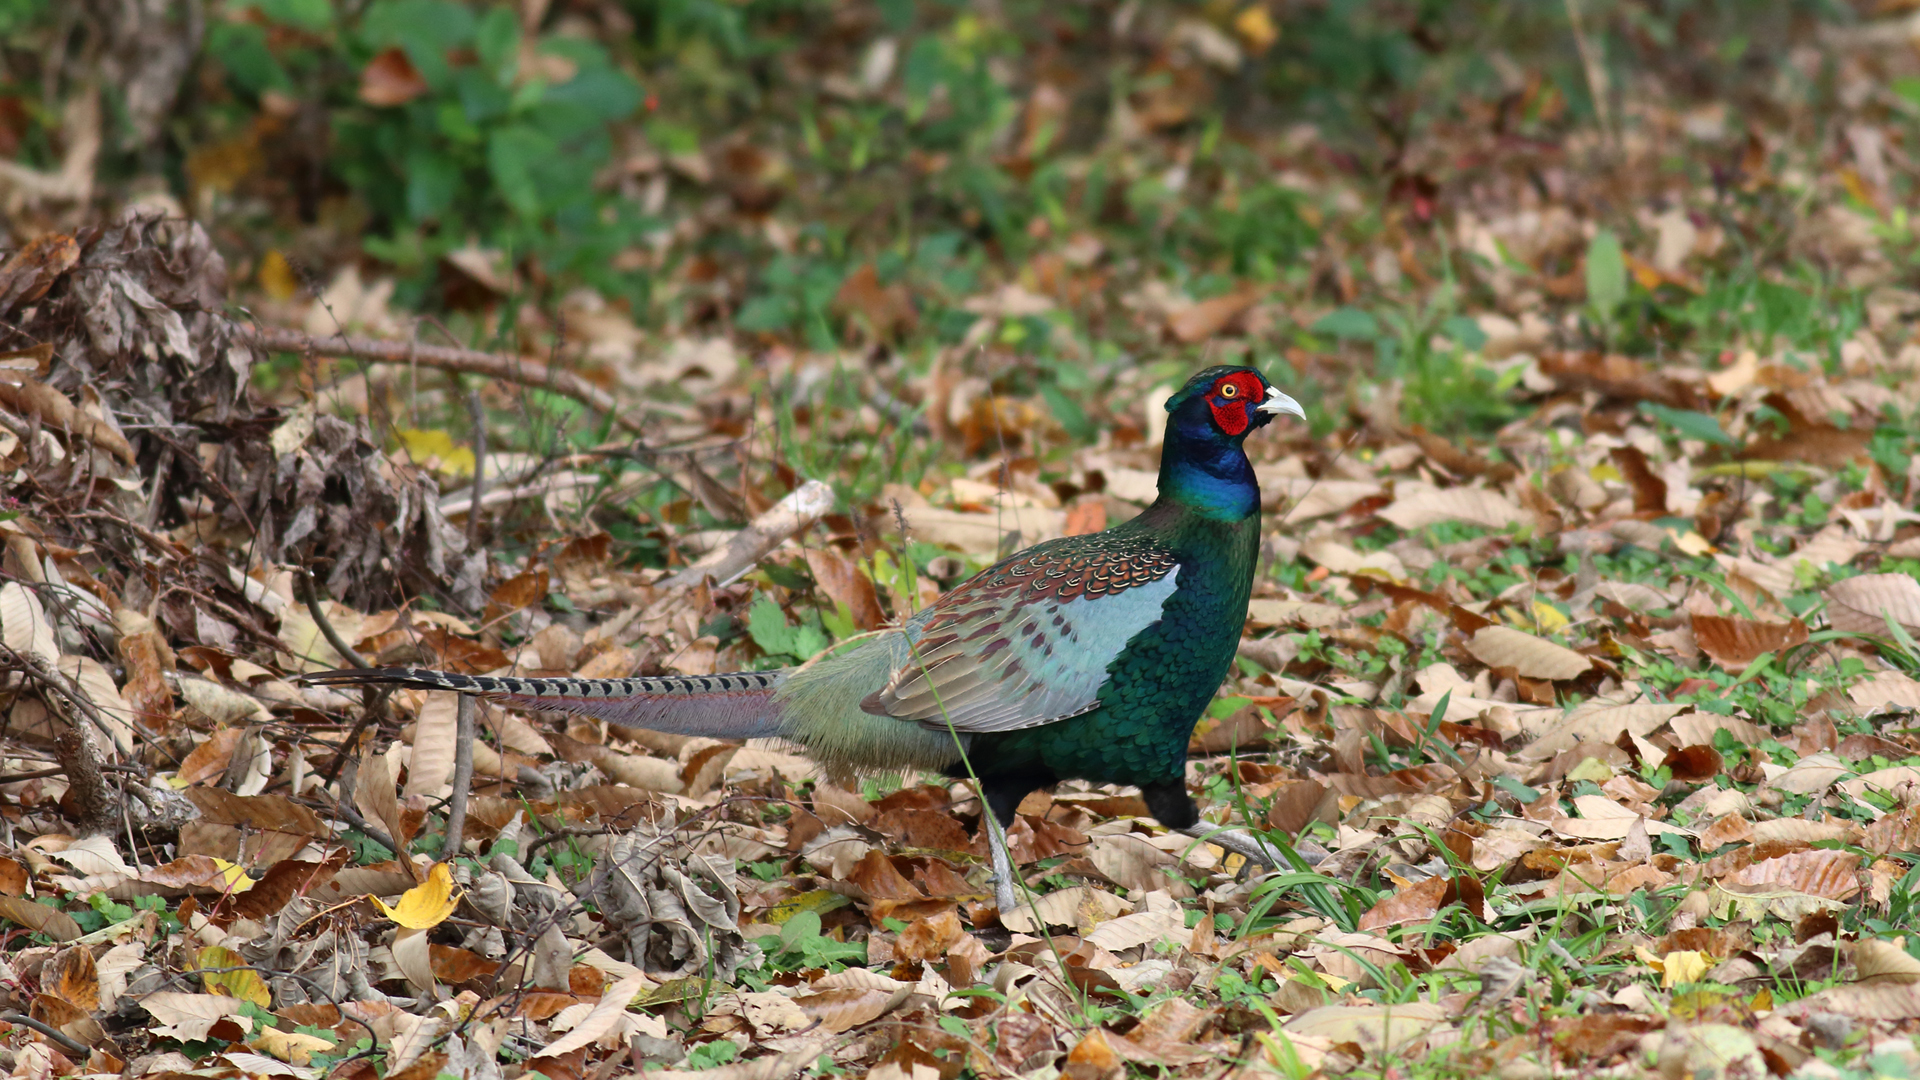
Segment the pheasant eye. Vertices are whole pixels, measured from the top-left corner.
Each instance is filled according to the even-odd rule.
[[[1237,397],[1239,393],[1239,387],[1232,383],[1227,383],[1220,387],[1219,391],[1220,397],[1231,399]]]

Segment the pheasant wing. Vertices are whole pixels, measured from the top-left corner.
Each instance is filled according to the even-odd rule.
[[[1133,638],[1159,620],[1179,572],[1177,556],[1148,536],[1108,534],[1047,541],[989,568],[941,598],[908,624],[909,658],[892,671],[887,685],[861,702],[866,712],[968,732],[1011,731],[1063,719],[1095,709],[1110,666]]]

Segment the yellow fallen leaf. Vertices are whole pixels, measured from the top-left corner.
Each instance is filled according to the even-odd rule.
[[[1699,982],[1712,966],[1711,958],[1704,951],[1690,950],[1671,951],[1663,955],[1654,955],[1645,945],[1635,946],[1635,957],[1663,976],[1663,988],[1671,989],[1681,984]]]
[[[199,950],[196,957],[199,973],[206,990],[211,993],[249,1002],[267,1009],[272,1007],[271,992],[261,975],[250,967],[245,959],[235,952],[222,946],[208,946]]]
[[[426,880],[403,893],[398,904],[390,906],[379,898],[370,895],[368,899],[388,918],[400,925],[412,929],[430,929],[450,916],[458,904],[461,894],[454,889],[449,865],[443,862],[434,864]]]
[[[813,890],[784,900],[769,909],[764,918],[765,922],[772,925],[782,925],[801,912],[808,911],[821,915],[853,903],[844,895],[827,890]]]
[[[1668,952],[1664,958],[1663,988],[1672,989],[1679,985],[1698,982],[1702,980],[1713,964],[1707,952],[1693,950]]]
[[[1684,533],[1676,535],[1675,544],[1683,553],[1693,556],[1699,556],[1712,553],[1717,550],[1714,545],[1695,531],[1690,530]]]
[[[414,461],[455,477],[470,476],[474,469],[474,456],[471,447],[455,443],[451,435],[445,430],[398,428],[395,433],[407,453]]]
[[[1870,207],[1874,206],[1879,202],[1873,189],[1855,169],[1849,166],[1840,169],[1838,175],[1842,185],[1853,200]]]
[[[1598,785],[1603,784],[1614,777],[1615,773],[1610,766],[1596,757],[1586,757],[1576,767],[1568,772],[1566,778],[1571,781],[1588,781]]]
[[[313,1054],[333,1050],[336,1044],[328,1040],[306,1033],[284,1031],[266,1026],[247,1043],[251,1048],[293,1065],[300,1066],[308,1065]]]
[[[1551,633],[1559,630],[1570,624],[1570,619],[1546,601],[1536,600],[1526,612],[1510,609],[1506,610],[1502,616],[1505,621],[1516,628],[1544,633]]]
[[[212,860],[219,872],[219,887],[229,895],[241,893],[251,888],[255,881],[242,866],[213,856]]]
[[[1271,15],[1264,3],[1256,3],[1242,10],[1233,21],[1234,28],[1250,51],[1256,54],[1264,53],[1280,36],[1280,30],[1274,23]]]
[[[1548,602],[1537,600],[1532,605],[1532,614],[1536,624],[1541,631],[1546,632],[1558,631],[1568,625],[1570,618]]]
[[[299,281],[287,259],[278,249],[269,251],[263,259],[257,272],[258,281],[264,291],[274,300],[288,300],[299,291]]]

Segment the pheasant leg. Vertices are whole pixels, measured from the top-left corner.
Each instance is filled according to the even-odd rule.
[[[1048,772],[1025,771],[981,777],[977,782],[985,810],[980,825],[988,834],[997,906],[1001,912],[1010,912],[1019,906],[1018,893],[1019,880],[1007,847],[1006,832],[1016,820],[1018,805],[1030,791],[1052,785],[1058,778]]]
[[[1004,913],[1014,911],[1018,906],[1015,870],[1007,849],[1004,831],[996,822],[985,822],[988,834],[997,909]]]

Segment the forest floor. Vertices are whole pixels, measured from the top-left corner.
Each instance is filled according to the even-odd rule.
[[[962,60],[1008,34],[961,12],[911,51],[867,25],[794,61],[819,109],[689,147],[669,117],[702,87],[690,66],[595,182],[648,208],[643,238],[611,260],[652,275],[643,294],[539,280],[546,264],[475,244],[410,263],[398,240],[361,249],[331,202],[311,229],[263,227],[284,132],[263,121],[194,159],[198,197],[50,208],[2,266],[0,664],[7,672],[0,784],[0,1066],[14,1075],[609,1078],[642,1070],[714,1080],[1318,1076],[1914,1076],[1920,1062],[1920,243],[1906,209],[1920,73],[1903,12],[1826,27],[1727,102],[1684,98],[1655,72],[1622,80],[1583,121],[1555,81],[1515,74],[1505,96],[1463,99],[1370,171],[1313,122],[1246,132],[1207,119],[1279,31],[1246,12],[1213,22],[1146,4],[1136,77],[1098,140],[1054,142],[1077,116],[1067,49],[1011,79]],[[458,721],[450,695],[337,693],[297,679],[353,660],[481,673],[694,674],[792,665],[908,615],[1011,549],[1125,520],[1152,499],[1164,398],[1202,364],[1255,362],[1310,415],[1248,440],[1266,505],[1261,564],[1237,665],[1192,739],[1191,788],[1211,815],[1261,828],[1295,863],[1269,869],[1155,826],[1135,791],[1068,783],[1025,800],[1009,839],[1034,903],[994,909],[973,791],[935,776],[826,777],[787,746],[647,734],[483,705],[462,845],[446,849]],[[975,74],[1003,103],[1000,145],[875,155],[894,125],[966,111]],[[394,47],[356,74],[361,105],[395,110],[439,87]],[[790,514],[814,480],[833,497]],[[571,52],[553,82],[595,69]]]

